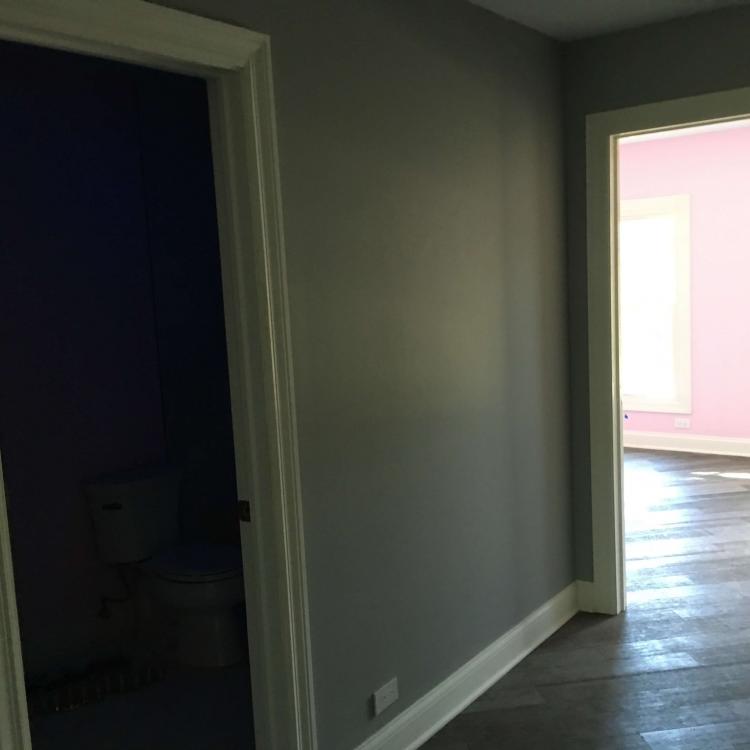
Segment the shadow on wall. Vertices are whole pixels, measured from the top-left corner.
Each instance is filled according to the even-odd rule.
[[[0,438],[5,471],[24,656],[28,673],[50,673],[114,653],[127,622],[126,612],[116,611],[108,621],[98,616],[102,595],[120,596],[118,577],[99,561],[81,483],[92,476],[149,463],[173,462],[183,472],[182,517],[184,538],[202,541],[236,541],[235,481],[219,258],[205,83],[200,80],[46,50],[4,43],[0,48],[0,95],[4,102],[0,134],[7,145],[0,185],[0,354]]]

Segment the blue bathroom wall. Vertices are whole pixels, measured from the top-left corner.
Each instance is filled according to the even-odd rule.
[[[168,458],[183,470],[183,533],[190,539],[239,543],[236,513],[236,487],[219,250],[206,89],[203,80],[152,71],[140,71],[136,89],[150,251],[152,263],[157,339]]]
[[[98,617],[101,595],[122,596],[118,577],[99,561],[81,484],[87,477],[147,463],[170,461],[183,468],[185,480],[185,530],[192,538],[231,538],[236,531],[233,464],[220,279],[205,89],[202,81],[21,45],[0,45],[0,139],[4,146],[0,187],[0,439],[8,498],[17,592],[26,669],[33,676],[83,667],[90,660],[115,654],[130,631],[129,608],[114,606],[111,619]]]

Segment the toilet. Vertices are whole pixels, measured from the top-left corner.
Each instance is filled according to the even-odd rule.
[[[237,663],[245,657],[245,634],[238,608],[244,599],[241,552],[237,546],[202,543],[185,544],[179,542],[179,512],[180,478],[177,472],[161,467],[111,475],[86,483],[84,489],[88,501],[100,556],[108,564],[135,566],[141,573],[142,584],[155,601],[174,613],[178,662],[187,666],[204,667],[222,667]]]

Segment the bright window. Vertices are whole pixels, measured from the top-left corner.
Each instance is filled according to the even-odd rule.
[[[688,195],[624,201],[620,202],[619,241],[620,365],[620,384],[624,409],[634,411],[689,413],[691,409],[690,308],[690,207]]]

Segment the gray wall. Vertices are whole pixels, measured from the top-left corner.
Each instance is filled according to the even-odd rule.
[[[571,398],[573,465],[572,470],[575,507],[576,572],[579,578],[592,579],[591,512],[588,454],[589,447],[587,379],[588,375],[586,290],[585,117],[590,113],[750,85],[750,52],[748,46],[748,31],[750,27],[750,7],[719,11],[572,44],[565,45],[566,136],[569,312],[570,326]]]
[[[173,4],[272,34],[286,231],[314,659],[321,749],[350,750],[566,585],[573,579],[569,476],[564,244],[562,188],[562,112],[558,46],[550,41],[459,0],[330,0],[274,2],[175,0]],[[401,701],[376,720],[369,717],[369,694],[395,674],[400,680]]]

